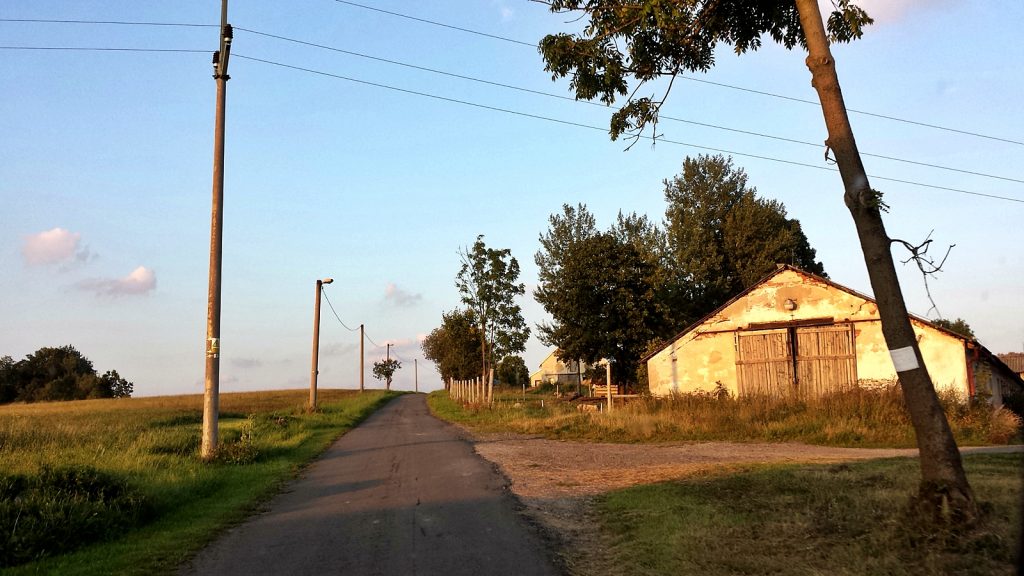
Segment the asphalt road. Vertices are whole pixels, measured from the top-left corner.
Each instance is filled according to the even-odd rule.
[[[348,576],[377,575],[558,575],[541,539],[516,510],[516,503],[505,488],[506,480],[475,452],[453,427],[430,416],[423,395],[404,395],[394,400],[339,440],[280,495],[269,502],[267,510],[229,531],[181,569],[181,574],[242,575],[344,574]]]

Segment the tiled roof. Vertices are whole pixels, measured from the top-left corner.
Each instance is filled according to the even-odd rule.
[[[997,357],[1009,367],[1012,371],[1019,373],[1024,372],[1024,353],[1014,352],[1015,353],[998,354]]]

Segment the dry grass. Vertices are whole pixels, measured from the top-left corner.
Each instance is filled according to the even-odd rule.
[[[859,389],[810,401],[764,398],[735,398],[725,394],[686,394],[662,398],[642,397],[601,413],[580,410],[579,404],[547,397],[542,408],[537,395],[500,397],[493,407],[478,405],[463,406],[448,399],[444,393],[431,394],[430,407],[441,417],[461,423],[481,432],[508,432],[537,435],[558,439],[595,440],[617,442],[698,441],[794,441],[825,445],[871,447],[910,447],[915,445],[914,432],[897,386],[891,385],[872,389]],[[1021,419],[1005,409],[994,410],[985,403],[964,403],[953,394],[942,394],[941,398],[955,436],[961,445],[1005,443],[1020,439]]]

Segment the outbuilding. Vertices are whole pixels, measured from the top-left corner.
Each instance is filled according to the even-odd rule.
[[[680,333],[666,346],[646,358],[650,392],[656,396],[723,389],[736,396],[755,395],[815,397],[856,387],[869,387],[895,381],[897,374],[883,336],[876,302],[871,297],[789,265],[780,265],[775,271]],[[926,366],[937,390],[953,390],[963,398],[981,395],[1001,406],[1004,392],[1021,389],[1022,379],[977,341],[936,326],[922,317],[910,316]]]

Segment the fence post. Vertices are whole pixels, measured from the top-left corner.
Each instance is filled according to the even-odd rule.
[[[493,368],[489,370],[487,388],[488,386],[488,403],[493,405],[494,401],[493,396],[494,371]]]

